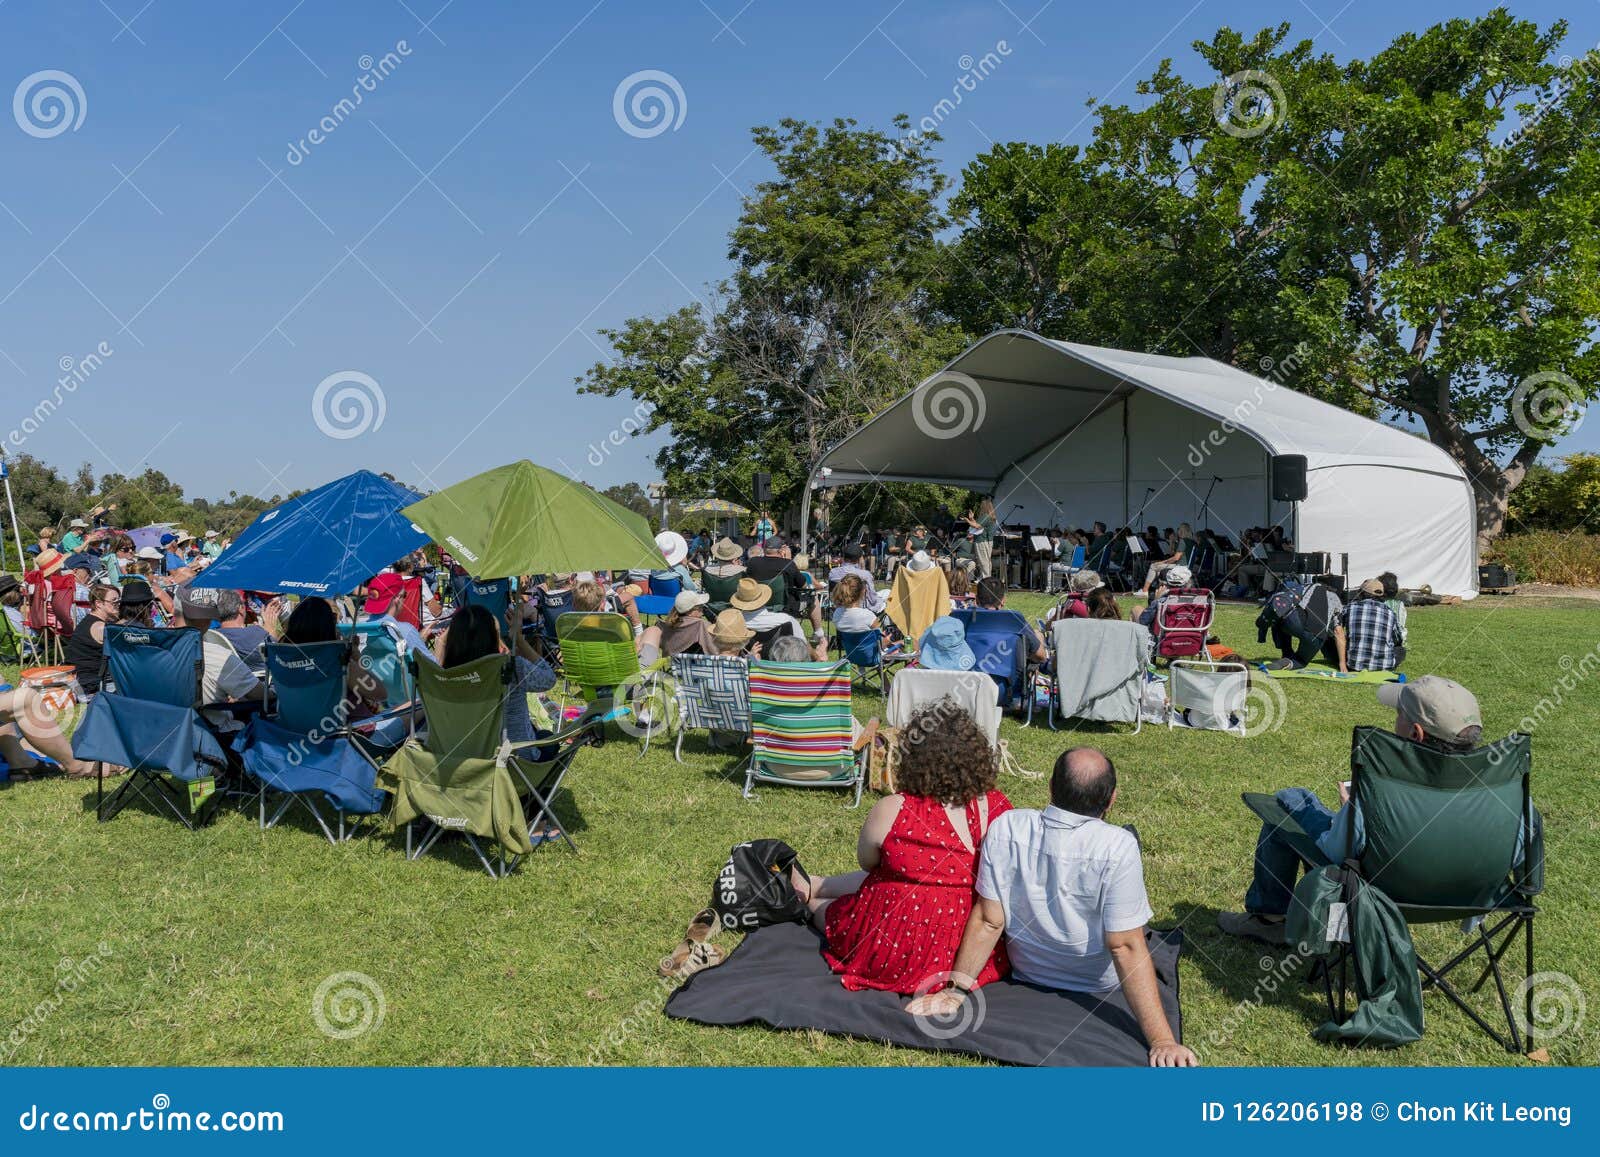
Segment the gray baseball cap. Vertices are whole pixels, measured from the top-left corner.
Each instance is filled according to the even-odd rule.
[[[1377,700],[1386,707],[1394,708],[1421,726],[1427,734],[1437,739],[1453,741],[1468,727],[1482,727],[1480,708],[1475,695],[1461,684],[1440,676],[1428,675],[1402,683],[1385,683],[1377,688]]]

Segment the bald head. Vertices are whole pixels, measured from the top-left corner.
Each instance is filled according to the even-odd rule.
[[[1110,806],[1116,789],[1116,775],[1113,763],[1103,752],[1091,747],[1075,747],[1064,752],[1057,760],[1050,782],[1051,803],[1062,810],[1097,818],[1103,816]]]

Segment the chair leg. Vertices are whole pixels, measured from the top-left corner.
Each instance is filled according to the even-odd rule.
[[[677,762],[682,763],[683,759],[681,752],[683,743],[685,728],[680,727],[674,749],[674,757]]]

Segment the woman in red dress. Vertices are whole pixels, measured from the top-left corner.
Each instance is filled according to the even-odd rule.
[[[806,881],[795,875],[796,890],[809,901],[813,922],[825,933],[824,957],[847,989],[882,989],[903,994],[933,990],[942,985],[951,968],[973,905],[978,849],[990,822],[1013,806],[995,786],[998,769],[994,749],[971,718],[948,699],[921,709],[901,733],[896,780],[899,791],[880,800],[868,816],[858,839],[857,857],[863,871]],[[1001,946],[976,979],[979,986],[997,979],[1009,971]]]

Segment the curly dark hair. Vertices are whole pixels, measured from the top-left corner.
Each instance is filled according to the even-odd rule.
[[[930,798],[950,806],[963,805],[996,788],[998,764],[994,748],[969,714],[953,699],[948,696],[919,708],[899,734],[896,787],[902,793]]]

